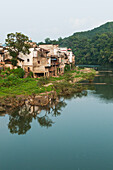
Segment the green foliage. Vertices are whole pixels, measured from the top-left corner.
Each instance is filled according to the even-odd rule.
[[[46,84],[49,83],[49,78],[45,77],[41,77],[38,81],[38,85],[41,86]]]
[[[18,69],[14,69],[10,71],[19,78],[23,78],[25,73],[25,71],[21,68],[16,68]]]
[[[104,64],[113,62],[113,33],[103,33],[105,34],[100,34],[96,35],[91,39],[79,39],[72,37],[68,39],[70,40],[67,42],[67,46],[69,41],[71,42],[71,47],[76,57],[75,60],[76,60],[76,64]],[[66,46],[66,44],[63,45]]]
[[[62,39],[58,39],[57,44],[58,44],[62,47],[66,47],[71,48],[75,55],[75,58],[76,64],[102,64],[113,63],[113,22],[109,22],[101,26],[90,31],[80,32],[76,33],[69,37]],[[51,42],[52,44],[52,41]]]
[[[29,38],[28,40],[28,37],[21,33],[16,32],[15,34],[13,33],[11,33],[7,35],[6,44],[9,48],[8,49],[10,56],[12,56],[12,60],[10,61],[12,61],[12,65],[15,66],[17,65],[17,58],[20,52],[24,54],[29,54],[29,50],[30,46],[28,42]]]
[[[12,74],[18,78],[23,78],[24,77],[25,71],[21,68],[14,69],[6,68],[4,72],[3,69],[0,74],[0,75],[4,75],[6,77],[11,75]]]
[[[37,85],[37,79],[29,78],[23,79],[17,78],[13,75],[11,75],[11,76],[5,79],[3,79],[1,80],[0,78],[0,96],[6,96],[8,95],[10,96],[14,95],[12,96],[17,95],[29,95],[36,94],[52,91],[52,86],[44,87],[40,87],[42,86]]]
[[[43,77],[39,79],[29,78],[18,78],[21,77],[23,74],[23,70],[20,68],[14,70],[6,69],[6,71],[2,71],[4,77],[0,77],[0,96],[5,96],[9,95],[10,96],[23,95],[27,95],[38,94],[53,91],[51,90],[55,90],[58,94],[62,95],[66,95],[71,94],[75,92],[80,92],[84,89],[82,87],[77,84],[73,83],[72,83],[75,75],[82,78],[83,76],[85,80],[87,77],[88,79],[88,74],[89,74],[90,77],[90,73],[84,73],[83,73],[79,70],[80,71],[73,70],[69,72],[66,72],[63,76],[57,77],[45,78]],[[49,83],[53,83],[52,84],[47,86],[48,87],[42,86]],[[21,73],[22,70],[22,75]],[[93,70],[92,71],[93,73]]]
[[[45,41],[46,44],[50,44],[50,40],[51,42],[50,38],[46,38]]]
[[[74,78],[75,77],[71,74],[73,73],[66,73],[64,76],[64,80],[68,82],[71,82],[69,81],[73,82]]]
[[[11,61],[11,62],[13,66],[17,66],[17,62],[18,63],[16,58],[12,58]],[[13,56],[12,53],[11,56]]]
[[[55,82],[54,81],[54,86],[53,84],[54,89],[58,94],[62,96],[69,95],[75,93],[81,92],[86,88],[81,85],[77,84],[72,84],[66,81],[63,82],[59,82],[61,83]]]
[[[28,77],[29,78],[33,78],[33,73],[34,72],[30,71]]]
[[[81,76],[87,80],[92,81],[93,81],[94,77],[95,77],[95,73],[93,72],[89,72],[91,73],[86,74],[88,73],[83,74],[83,76]]]
[[[113,63],[113,22],[109,22],[99,27],[89,31],[74,33],[73,35],[63,39],[61,38],[60,38],[57,40],[50,40],[50,38],[47,38],[45,42],[45,43],[42,42],[38,44],[57,44],[62,47],[66,47],[71,48],[74,54],[75,54],[75,58],[76,64],[106,64]],[[69,70],[69,68],[65,68],[65,71]]]
[[[64,72],[70,71],[71,67],[70,69],[70,65],[66,65],[64,69]]]
[[[45,41],[46,42],[39,42],[38,45],[47,44],[59,45],[57,44],[62,41],[62,38],[60,37],[57,42],[57,40],[51,40],[50,38],[46,38]]]
[[[5,87],[9,87],[17,84],[18,82],[18,80],[16,76],[12,74],[10,75],[6,78],[1,80],[0,82],[0,86]]]

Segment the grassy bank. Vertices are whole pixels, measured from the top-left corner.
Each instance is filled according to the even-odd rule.
[[[90,69],[86,69],[80,70],[79,68],[75,68],[75,70],[70,71],[66,72],[63,76],[46,78],[35,79],[33,78],[21,78],[23,75],[23,71],[22,74],[18,76],[17,72],[15,75],[12,70],[10,75],[10,73],[2,72],[0,78],[0,97],[17,96],[22,95],[26,96],[34,94],[38,94],[53,91],[51,90],[55,90],[58,93],[64,93],[64,91],[72,90],[70,92],[78,91],[76,90],[81,88],[80,87],[77,83],[82,80],[86,79],[91,80],[93,79],[96,73],[94,70]]]

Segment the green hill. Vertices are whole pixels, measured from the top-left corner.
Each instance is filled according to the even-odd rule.
[[[113,61],[113,22],[109,22],[99,27],[89,31],[74,33],[73,35],[66,38],[60,40],[58,43],[60,46],[64,47],[66,46],[72,48],[73,51],[76,57],[76,63],[79,64],[105,64],[112,63]]]
[[[57,40],[50,40],[48,37],[45,41],[45,44],[58,44],[62,47],[67,47],[72,49],[76,57],[75,60],[76,60],[76,64],[106,64],[113,63],[113,22],[109,22],[105,24],[91,30],[90,31],[80,32],[75,33],[72,35],[63,39],[61,38],[59,38],[57,42]],[[43,42],[42,42],[38,44],[43,44]]]
[[[106,24],[102,25],[101,26],[88,31],[74,33],[73,36],[77,36],[81,38],[91,38],[97,34],[104,33],[113,33],[113,22],[107,22]]]

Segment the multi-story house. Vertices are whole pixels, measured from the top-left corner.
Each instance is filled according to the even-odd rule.
[[[67,58],[67,54],[63,52],[60,51],[60,49],[58,49],[58,53],[59,65],[59,74],[64,74],[64,69],[66,64]]]
[[[35,54],[36,54],[33,58],[33,71],[32,69],[34,76],[34,77],[38,77],[42,76],[46,77],[44,76],[49,77],[50,76],[49,71],[50,66],[51,68],[51,61],[49,56],[46,55],[50,52],[49,51],[42,48],[38,48],[38,49]]]
[[[36,77],[45,76],[49,76],[49,68],[51,65],[51,61],[49,57],[47,55],[49,51],[44,49],[37,46],[36,48],[30,48],[29,51],[30,49],[30,54],[25,55],[21,54],[19,54],[19,58],[23,59],[24,61],[23,65],[22,66],[23,69],[27,72],[28,72],[32,71],[35,78]]]
[[[69,49],[66,47],[62,47],[58,49],[65,54],[66,54],[67,57],[65,59],[65,65],[69,65],[72,66],[70,65],[75,65],[75,57],[71,49],[69,47]]]
[[[49,72],[50,70],[50,75],[52,76],[56,76],[60,74],[63,74],[64,72],[65,65],[69,63],[69,59],[68,55],[69,55],[67,52],[67,48],[59,48],[59,46],[57,45],[47,44],[49,45],[46,44],[42,45],[39,46],[45,49],[49,50],[48,56],[51,58],[51,66]]]
[[[51,65],[49,69],[49,75],[52,76],[57,76],[59,72],[59,66],[58,51],[58,45],[54,45],[50,44],[49,45],[43,44],[45,45],[39,45],[40,48],[43,48],[49,51],[50,52],[46,55],[50,58],[51,62]]]
[[[47,77],[52,76],[56,76],[64,73],[64,69],[66,65],[70,65],[75,63],[75,57],[72,52],[71,49],[63,48],[61,48],[57,45],[51,45],[53,44],[46,45],[46,44],[38,46],[36,43],[30,42],[31,48],[29,49],[30,53],[25,55],[21,53],[19,55],[17,58],[18,64],[17,62],[17,66],[19,66],[24,69],[27,73],[31,71],[33,72],[34,77],[38,77],[45,76]],[[9,67],[11,69],[16,68],[18,67],[13,67],[11,61],[12,57],[9,54],[9,53],[6,46],[6,48],[4,48],[0,46],[0,62],[3,62],[4,60],[5,66],[5,67]]]

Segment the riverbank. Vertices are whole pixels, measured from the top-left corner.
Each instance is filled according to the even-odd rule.
[[[8,108],[15,109],[13,108],[19,107],[25,104],[26,99],[31,105],[47,105],[50,100],[57,97],[58,95],[62,96],[64,95],[68,95],[72,93],[82,92],[86,88],[78,83],[81,81],[84,80],[92,81],[96,74],[96,71],[92,69],[87,68],[83,69],[79,69],[78,67],[73,70],[68,72],[67,72],[63,75],[58,77],[42,78],[38,79],[30,78],[25,78],[12,79],[12,78],[5,81],[2,78],[2,81],[0,83],[0,112],[4,112]]]
[[[17,96],[21,95],[25,96],[34,94],[38,94],[46,92],[49,92],[53,90],[53,87],[55,83],[61,83],[65,81],[65,82],[69,83],[74,84],[86,79],[90,81],[90,79],[93,79],[96,74],[96,71],[92,69],[87,68],[83,69],[75,68],[74,70],[66,72],[64,75],[56,77],[44,78],[43,77],[38,79],[30,78],[16,78],[16,77],[11,75],[5,78],[1,78],[0,81],[0,97]]]
[[[47,164],[49,169],[54,169],[55,165],[57,170],[59,167],[58,162],[56,162],[56,159],[61,162],[61,168],[64,169],[92,169],[90,170],[98,169],[98,167],[103,170],[112,169],[112,159],[113,152],[112,148],[113,144],[113,138],[112,134],[113,130],[113,84],[113,78],[108,76],[112,73],[103,73],[106,77],[95,77],[95,78],[92,84],[88,86],[87,90],[82,92],[84,95],[80,93],[70,95],[62,97],[57,100],[50,101],[48,105],[43,107],[39,106],[31,106],[27,104],[20,107],[12,111],[9,110],[12,108],[7,107],[7,112],[0,113],[0,124],[1,144],[0,142],[1,150],[1,165],[4,169],[8,169],[9,167],[13,169],[23,169],[23,163],[25,167],[29,165],[30,169],[36,169],[38,159],[38,169],[47,169]],[[55,159],[48,161],[47,156],[49,155],[45,155],[44,156],[45,152],[52,155]],[[94,82],[97,83],[106,83],[109,85],[94,85],[94,88],[92,88]],[[7,162],[9,161],[9,165],[4,163],[4,157]],[[59,160],[62,156],[63,161]],[[31,160],[34,161],[31,166]],[[92,164],[89,165],[89,159]],[[22,162],[22,166],[20,165],[20,161]],[[109,169],[107,165],[111,165]],[[17,157],[14,159],[13,155]],[[11,152],[14,151],[14,154]],[[29,154],[32,153],[32,156]],[[77,165],[74,163],[77,162]],[[19,161],[17,160],[22,159]],[[45,166],[44,168],[43,163]]]

